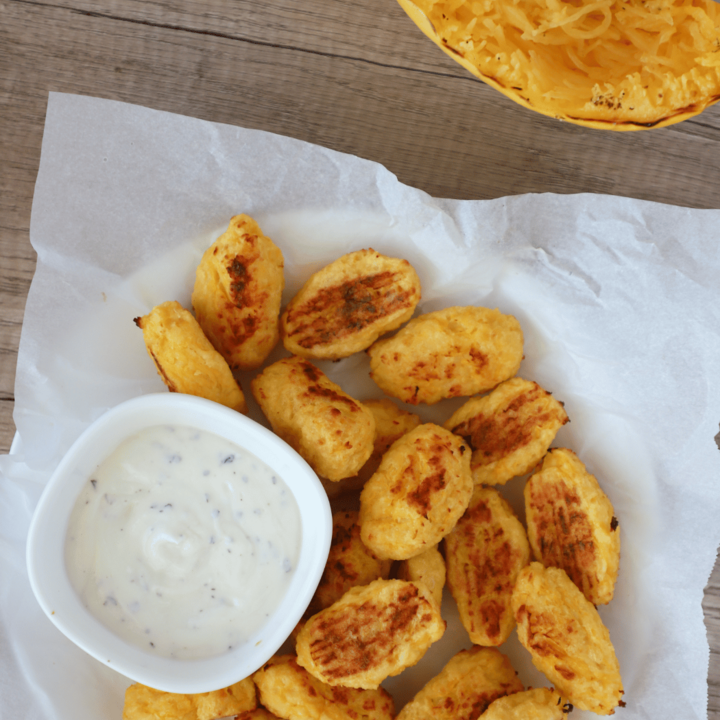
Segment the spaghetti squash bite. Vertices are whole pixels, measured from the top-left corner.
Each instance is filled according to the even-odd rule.
[[[518,638],[531,655],[533,663],[568,701],[579,708],[603,715],[613,714],[624,693],[619,665],[609,633],[592,603],[588,601],[563,570],[556,568],[546,568],[534,561],[520,572],[512,597],[512,607],[517,623]]]
[[[445,541],[448,586],[457,604],[461,621],[473,643],[484,646],[499,646],[507,640],[515,624],[510,602],[516,580],[521,570],[530,560],[530,549],[524,528],[509,505],[495,488],[476,486],[468,508],[451,533],[446,536]]]
[[[455,412],[445,424],[446,428],[466,439],[473,451],[471,464],[474,482],[500,486],[514,477],[529,472],[544,456],[560,428],[569,420],[562,404],[536,383],[516,377],[502,383],[486,396],[471,399]]]
[[[247,407],[244,395],[225,360],[214,348],[191,313],[175,301],[168,301],[155,307],[147,315],[135,318],[134,322],[142,331],[148,353],[152,359],[160,376],[170,391],[202,397],[247,414]]]
[[[553,688],[541,687],[527,690],[502,697],[492,702],[486,711],[482,716],[482,720],[565,720],[572,708]]]
[[[205,252],[196,271],[196,278],[192,296],[192,303],[197,319],[205,334],[232,369],[248,370],[258,368],[265,360],[279,340],[279,320],[281,297],[284,286],[284,262],[281,250],[263,233],[255,220],[244,214],[232,218],[228,228]]]
[[[434,546],[450,532],[467,507],[473,490],[470,468],[469,449],[459,437],[431,422],[420,426],[396,441],[384,456],[378,470],[366,484],[360,498],[360,514],[361,536],[363,543],[379,557],[403,560],[419,554]]]
[[[452,307],[422,315],[412,320],[393,337],[377,341],[366,351],[370,357],[371,377],[386,394],[413,405],[420,403],[434,404],[446,398],[474,395],[488,390],[517,374],[523,355],[523,333],[515,317],[484,307],[467,306],[463,307]]]
[[[129,720],[215,720],[240,713],[252,711],[257,707],[255,686],[251,678],[246,678],[231,686],[215,691],[197,694],[179,694],[160,691],[138,683],[132,685],[126,689],[122,719]]]
[[[423,583],[431,592],[438,606],[441,607],[442,603],[443,588],[446,581],[446,569],[445,560],[436,545],[411,558],[398,562],[397,573],[398,579]]]
[[[420,660],[433,642],[437,641],[444,633],[446,624],[430,591],[424,584],[395,580],[379,579],[366,586],[352,588],[337,602],[309,619],[297,637],[298,664],[319,680],[328,684],[356,688],[375,689],[388,677],[397,675]]]
[[[496,699],[522,691],[524,688],[508,658],[496,649],[474,646],[469,649],[460,651],[448,662],[440,673],[429,681],[399,713],[397,720],[471,720],[484,717],[483,713]]]
[[[612,599],[619,569],[620,551],[620,528],[611,503],[594,476],[590,474],[574,452],[565,448],[555,448],[547,454],[540,468],[528,479],[524,491],[528,536],[535,559],[547,566],[561,567],[593,605],[607,604]]]
[[[318,359],[340,359],[367,348],[381,335],[398,327],[410,318],[421,297],[420,281],[415,271],[407,260],[385,256],[372,249],[366,249],[344,255],[311,276],[288,305],[281,319],[283,342],[287,350],[302,357]]]
[[[319,680],[298,665],[297,658],[291,654],[272,657],[253,677],[261,704],[279,718],[287,720],[350,720],[354,718],[365,720],[391,720],[395,716],[393,700],[389,694],[381,688],[371,690],[334,687]]]
[[[310,465],[317,474],[331,481],[336,481],[356,475],[372,453],[374,445],[375,421],[372,413],[359,402],[353,399],[310,362],[298,357],[281,360],[267,367],[251,383],[252,393],[271,425],[274,432],[295,449]]]

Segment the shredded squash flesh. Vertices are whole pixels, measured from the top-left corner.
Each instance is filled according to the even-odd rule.
[[[720,4],[710,0],[412,0],[433,26],[437,42],[469,68],[509,96],[541,112],[584,124],[629,123],[641,126],[664,124],[695,114],[720,98]]]

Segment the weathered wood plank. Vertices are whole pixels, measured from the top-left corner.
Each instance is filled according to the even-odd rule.
[[[291,48],[339,58],[361,59],[369,62],[459,76],[466,72],[427,40],[394,0],[335,0],[329,3],[311,2],[297,3],[290,0],[269,0],[259,3],[248,0],[216,0],[211,3],[198,3],[193,0],[171,0],[160,2],[145,2],[141,0],[114,0],[101,6],[91,0],[48,0],[38,3],[33,0],[20,0],[29,4],[68,9],[94,17],[152,27],[191,32],[247,42],[277,48]]]
[[[268,0],[261,4],[248,0],[220,0],[209,6],[189,0],[168,0],[164,2],[147,3],[142,0],[114,0],[104,6],[101,12],[92,0],[73,0],[70,4],[74,10],[99,17],[213,35],[255,43],[297,49],[339,57],[360,59],[373,63],[454,77],[468,78],[467,73],[425,38],[394,0],[337,0],[317,6],[311,2],[297,3],[290,0]],[[678,131],[720,140],[720,111],[715,110],[677,126]],[[61,0],[48,0],[47,5],[63,7],[69,4]]]
[[[711,650],[710,657],[708,679],[708,720],[720,720],[720,554],[716,560],[714,569],[706,588],[703,605],[709,645]]]
[[[542,190],[557,192],[603,192],[695,207],[716,207],[720,202],[716,188],[720,182],[720,140],[672,128],[642,133],[614,133],[594,131],[554,121],[522,109],[456,67],[410,27],[395,4],[379,0],[361,0],[355,4],[341,4],[353,21],[337,21],[334,3],[326,3],[325,33],[347,50],[343,58],[321,51],[317,32],[295,28],[295,45],[276,22],[263,25],[248,12],[251,40],[235,34],[215,35],[216,15],[171,13],[171,23],[144,25],[132,19],[22,2],[8,6],[22,27],[53,25],[54,42],[46,43],[42,37],[10,49],[31,67],[38,66],[39,90],[51,87],[129,100],[172,111],[288,134],[382,162],[403,181],[442,197],[484,198]],[[368,23],[368,17],[382,17],[385,30],[392,28],[397,37],[393,52],[358,39],[361,33],[348,33],[348,28]],[[112,10],[129,14],[140,12],[137,2],[115,2]],[[711,108],[704,123],[714,132],[719,110]],[[425,69],[435,56],[444,69],[438,75]],[[318,19],[303,11],[304,25],[317,28]],[[405,68],[417,55],[418,69]],[[196,21],[209,27],[184,29]],[[276,0],[274,7],[279,15],[283,4]],[[351,54],[345,47],[355,37]]]
[[[9,452],[10,447],[15,431],[15,426],[12,418],[13,404],[12,400],[0,398],[0,454],[5,454]]]

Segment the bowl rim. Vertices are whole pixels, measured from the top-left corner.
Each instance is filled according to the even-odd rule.
[[[31,588],[44,613],[62,633],[91,656],[134,681],[166,692],[195,694],[227,687],[243,679],[262,666],[284,643],[308,606],[321,577],[329,551],[332,532],[332,518],[329,501],[320,480],[304,459],[282,439],[252,419],[217,403],[195,396],[172,393],[153,393],[127,400],[107,411],[86,428],[65,454],[51,476],[34,511],[27,539],[26,562]],[[80,491],[92,471],[124,440],[147,428],[164,424],[183,425],[214,433],[246,449],[265,463],[284,480],[297,502],[301,521],[301,544],[297,567],[287,591],[268,621],[252,633],[248,641],[223,654],[198,660],[179,660],[157,657],[118,637],[90,613],[72,587],[65,566],[65,540],[70,514]]]

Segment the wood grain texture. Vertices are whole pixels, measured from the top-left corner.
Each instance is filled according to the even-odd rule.
[[[194,2],[153,3],[115,2],[99,14],[90,2],[77,2],[77,8],[15,0],[4,8],[13,21],[28,29],[45,22],[54,28],[54,42],[49,44],[38,33],[30,44],[26,34],[8,39],[24,66],[39,67],[46,87],[127,100],[175,112],[287,134],[383,163],[403,181],[441,197],[484,198],[535,191],[609,193],[695,207],[714,207],[718,205],[720,108],[712,108],[697,120],[664,130],[631,134],[594,131],[548,119],[521,108],[466,73],[422,36],[394,1],[386,0],[293,4],[288,0],[260,4],[247,2],[219,3],[219,10],[199,12]]]
[[[705,591],[703,606],[710,650],[710,659],[708,681],[708,720],[717,720],[720,716],[720,554],[716,560],[714,569]]]
[[[591,192],[612,194],[700,208],[720,208],[720,105],[676,127],[640,133],[614,133],[589,130],[543,117],[521,108],[466,73],[426,39],[393,0],[262,0],[108,0],[101,5],[91,0],[0,0],[0,365],[0,452],[7,452],[14,433],[12,419],[13,387],[23,310],[36,258],[28,240],[32,195],[39,162],[47,94],[56,91],[94,95],[211,120],[284,134],[382,163],[402,181],[439,197],[482,199],[529,192]],[[720,718],[720,563],[716,567],[705,594],[704,610],[711,648],[709,718]]]

